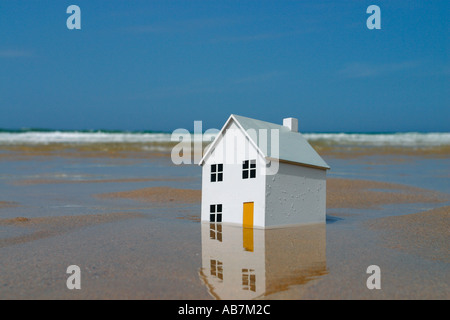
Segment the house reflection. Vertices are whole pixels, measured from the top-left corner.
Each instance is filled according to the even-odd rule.
[[[266,229],[243,228],[239,226],[217,223],[202,223],[202,267],[199,273],[210,294],[217,299],[251,299],[261,297],[266,297],[274,293],[285,290],[294,285],[300,285],[327,273],[326,268],[326,231],[324,223],[297,227]]]

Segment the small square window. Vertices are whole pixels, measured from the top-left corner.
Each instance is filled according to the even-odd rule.
[[[245,179],[252,178],[256,178],[256,159],[252,159],[254,160],[247,160],[243,161],[243,165],[242,178]]]
[[[212,204],[214,205],[210,205],[210,222],[222,222],[222,204]]]
[[[212,164],[211,167],[211,182],[216,182],[223,181],[223,164]]]

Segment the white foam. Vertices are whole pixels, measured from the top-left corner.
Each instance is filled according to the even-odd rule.
[[[427,133],[409,132],[407,133],[389,133],[387,134],[383,133],[377,134],[351,133],[308,133],[303,135],[306,139],[312,142],[324,141],[331,144],[346,145],[391,146],[420,147],[441,146],[450,145],[450,133]]]
[[[178,140],[171,141],[172,133],[137,133],[121,132],[117,133],[101,132],[71,132],[53,131],[51,132],[0,132],[0,145],[4,145],[27,144],[32,145],[61,143],[72,144],[118,143],[165,143],[172,142],[176,143]],[[324,142],[329,144],[346,145],[390,146],[425,147],[450,145],[450,133],[424,133],[411,132],[407,133],[372,134],[358,133],[304,133],[303,136],[311,142]],[[189,138],[195,141],[211,141],[215,134],[202,135],[196,133],[195,135],[185,134],[182,139],[187,142]]]
[[[121,133],[93,132],[68,132],[55,131],[51,132],[0,132],[0,145],[29,144],[52,144],[56,143],[77,144],[111,143],[164,143],[171,142],[171,138],[172,134],[168,133],[129,133],[125,132]],[[202,139],[201,135],[194,135],[184,134],[183,139],[192,138],[190,139],[197,140]],[[207,139],[210,135],[203,137],[203,138]]]

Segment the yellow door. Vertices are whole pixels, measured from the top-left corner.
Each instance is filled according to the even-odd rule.
[[[243,246],[246,251],[254,252],[253,251],[253,224],[254,208],[254,204],[253,202],[243,203]]]
[[[252,202],[247,202],[243,204],[243,227],[253,228],[254,203]]]

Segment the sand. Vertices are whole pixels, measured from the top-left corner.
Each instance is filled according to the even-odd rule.
[[[135,178],[113,179],[88,179],[80,180],[58,179],[31,179],[17,180],[12,184],[17,186],[28,185],[51,184],[70,184],[93,183],[117,183],[140,182],[144,182],[167,181],[186,181],[191,179],[185,178],[170,178]]]
[[[118,146],[108,145],[104,149],[85,146],[32,146],[12,147],[0,157],[6,164],[0,186],[4,187],[0,207],[0,285],[0,299],[211,299],[203,280],[201,235],[199,231],[201,191],[194,188],[200,185],[199,174],[191,167],[182,169],[172,176],[175,169],[167,153],[143,151],[143,145]],[[320,238],[327,259],[316,268],[292,269],[277,257],[279,247],[297,254],[306,246],[277,242],[285,239],[283,229],[279,238],[265,235],[271,244],[254,259],[273,263],[255,276],[271,280],[263,299],[313,299],[448,298],[449,228],[449,195],[407,185],[358,179],[327,178],[327,207],[336,219],[327,219],[326,236]],[[322,154],[329,154],[337,158],[351,158],[373,154],[377,157],[365,159],[376,163],[391,160],[378,157],[384,149],[328,150],[325,145]],[[66,269],[69,264],[81,265],[83,290],[74,293],[65,288]],[[380,264],[383,273],[382,290],[377,292],[366,289],[366,267],[371,264]],[[444,148],[414,151],[414,155],[448,158],[448,150]],[[358,177],[365,169],[365,164],[355,171],[345,164],[346,177]],[[403,155],[409,156],[414,150],[390,151],[400,162]],[[236,291],[240,290],[240,272],[245,266],[238,265]],[[449,174],[444,167],[432,174],[442,177]],[[242,250],[241,246],[225,253],[226,257]],[[414,209],[414,214],[401,215],[406,207]],[[225,229],[221,236],[224,241],[230,236]],[[68,176],[61,179],[54,174],[61,172]],[[232,270],[230,266],[224,266],[224,275]],[[275,253],[271,259],[266,259],[268,251]],[[83,180],[69,180],[75,176],[82,176]],[[406,173],[414,177],[417,171],[411,170]],[[208,228],[207,239],[212,236]],[[242,241],[242,233],[236,239]],[[370,173],[379,169],[374,166]],[[435,209],[425,211],[423,207]],[[184,176],[177,178],[180,171]]]
[[[332,178],[327,180],[327,208],[375,208],[385,204],[408,203],[430,202],[435,203],[450,201],[450,197],[445,194],[420,188],[398,184],[365,180],[345,179]],[[99,194],[94,196],[101,198],[124,198],[153,203],[168,203],[172,202],[183,203],[197,203],[201,201],[201,190],[171,188],[167,187],[152,187],[135,190],[120,192]]]
[[[46,157],[83,158],[140,159],[163,158],[170,158],[172,148],[179,142],[153,142],[149,143],[102,143],[84,144],[54,143],[42,145],[27,145],[29,144],[18,145],[2,146],[2,149],[9,151],[0,155],[0,159],[9,160],[14,159],[19,160],[37,156]],[[349,146],[330,145],[320,141],[314,141],[310,143],[316,151],[323,156],[344,159],[351,159],[359,157],[387,155],[406,156],[418,156],[430,158],[446,158],[450,157],[450,145],[439,146],[421,147],[381,146],[365,146],[361,145]],[[202,148],[206,148],[209,143],[204,143]]]
[[[0,201],[0,209],[5,208],[10,208],[18,206],[19,205],[15,202],[7,201]]]
[[[449,195],[425,189],[399,184],[366,180],[346,179],[329,178],[327,181],[327,208],[374,208],[388,204],[429,202],[436,203],[450,201]]]
[[[419,147],[421,148],[413,147],[387,146],[341,146],[341,147],[333,145],[331,146],[323,144],[319,142],[315,142],[311,144],[317,152],[323,156],[344,159],[352,159],[360,157],[394,155],[398,157],[397,159],[403,161],[405,156],[418,156],[428,158],[450,158],[450,146],[447,145],[441,146]]]
[[[389,217],[370,220],[366,224],[370,229],[382,232],[384,243],[387,247],[396,249],[421,256],[428,259],[443,261],[450,264],[450,205],[438,208],[413,214]]]
[[[91,215],[63,216],[53,217],[40,217],[34,218],[20,217],[9,219],[0,219],[0,226],[11,226],[25,228],[29,229],[30,232],[25,235],[2,239],[0,237],[0,248],[4,247],[32,241],[64,234],[64,233],[78,229],[83,227],[134,218],[141,217],[141,215],[136,213],[122,213],[114,213]]]
[[[45,157],[82,158],[100,158],[123,159],[138,159],[163,158],[170,157],[170,152],[167,147],[172,145],[170,144],[146,143],[105,143],[83,144],[53,143],[55,144],[21,145],[2,146],[2,149],[9,152],[1,155],[0,159],[7,160],[15,159],[20,160],[38,156]]]
[[[189,189],[182,189],[167,187],[152,187],[135,190],[119,192],[99,194],[94,196],[101,198],[124,198],[159,204],[164,203],[199,203],[201,200],[201,190]]]

